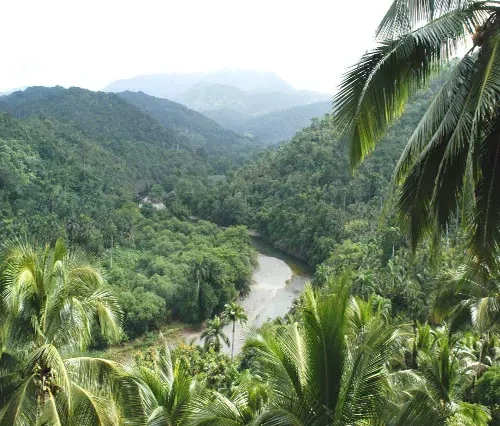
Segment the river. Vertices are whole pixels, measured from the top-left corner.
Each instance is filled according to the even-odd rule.
[[[239,353],[250,330],[260,326],[265,322],[284,315],[289,311],[295,298],[303,291],[306,282],[311,279],[310,270],[307,266],[286,255],[274,249],[258,238],[254,238],[254,243],[258,251],[258,266],[254,272],[253,279],[249,295],[240,302],[247,314],[248,320],[245,325],[236,324],[234,350],[235,354]],[[199,332],[183,336],[188,340],[194,339],[201,344]],[[232,333],[232,323],[224,327],[225,334],[231,339]],[[231,352],[230,348],[224,345],[222,350],[227,353]]]

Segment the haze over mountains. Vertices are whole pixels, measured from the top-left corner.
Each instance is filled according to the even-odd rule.
[[[265,143],[275,143],[289,138],[302,127],[309,124],[311,118],[322,115],[330,111],[330,95],[316,92],[297,90],[273,73],[258,71],[220,71],[211,73],[181,74],[163,74],[138,76],[130,79],[115,81],[103,90],[116,93],[126,91],[139,92],[177,102],[208,116],[223,126],[240,134],[257,138]],[[295,117],[281,121],[279,117]],[[262,132],[261,123],[266,129]]]

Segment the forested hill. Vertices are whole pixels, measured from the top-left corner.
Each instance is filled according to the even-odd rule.
[[[283,110],[275,111],[265,114],[253,117],[244,116],[239,118],[233,114],[229,114],[224,110],[220,110],[205,112],[208,116],[240,134],[244,134],[257,139],[268,145],[286,141],[295,135],[295,133],[305,127],[309,126],[312,118],[320,117],[331,111],[331,101],[325,101],[306,105],[302,105]]]
[[[163,127],[152,117],[113,93],[96,92],[74,87],[68,89],[58,86],[56,87],[31,87],[24,90],[15,92],[0,99],[0,111],[5,111],[17,118],[25,118],[33,116],[50,116],[60,121],[69,123],[89,137],[97,140],[108,141],[140,141],[152,143],[164,147],[173,147],[188,144],[188,140],[180,136],[173,131]]]
[[[243,223],[258,230],[278,248],[305,260],[314,265],[323,262],[338,243],[351,239],[356,241],[363,237],[373,236],[379,222],[381,210],[394,166],[403,148],[430,101],[434,88],[418,96],[409,106],[405,114],[391,130],[375,152],[362,164],[353,177],[349,168],[345,144],[340,141],[329,116],[313,120],[313,124],[299,132],[292,140],[275,151],[271,151],[246,165],[224,185],[214,185],[199,189],[200,194],[192,196],[198,214],[224,225]]]
[[[96,138],[91,137],[96,128],[82,129],[84,121],[62,121],[47,115],[18,119],[0,111],[0,241],[20,240],[36,244],[54,244],[57,239],[63,240],[73,249],[78,247],[88,253],[99,257],[108,273],[108,282],[113,286],[123,308],[125,331],[128,336],[134,336],[154,327],[162,326],[172,317],[188,322],[201,321],[219,312],[241,292],[247,291],[252,275],[255,253],[245,229],[222,229],[202,221],[193,225],[188,219],[189,212],[178,197],[180,193],[188,194],[189,187],[186,182],[206,182],[213,171],[205,156],[192,150],[163,147],[157,140],[130,134],[125,138],[124,133]],[[204,268],[203,279],[194,280],[201,264]],[[143,200],[147,195],[151,201],[164,203],[158,208]],[[113,122],[109,128],[119,128]]]
[[[237,159],[245,158],[245,155],[253,151],[260,146],[258,141],[249,139],[238,135],[232,131],[226,129],[211,119],[200,113],[190,109],[178,103],[148,95],[142,92],[134,92],[126,91],[117,94],[129,103],[136,106],[149,114],[157,120],[160,124],[185,136],[195,145],[204,148],[208,155],[214,156],[231,154],[232,158]]]
[[[101,250],[102,239],[110,222],[109,214],[121,202],[132,201],[136,194],[147,192],[153,184],[162,184],[166,190],[172,191],[178,180],[185,176],[205,176],[208,172],[205,159],[187,150],[165,149],[158,145],[136,140],[104,141],[92,139],[84,132],[70,124],[61,122],[52,117],[34,117],[24,120],[18,120],[0,112],[0,184],[1,220],[0,235],[5,238],[28,233],[49,241],[58,236],[67,236],[73,241],[90,243],[89,235],[100,236],[92,245],[92,249]],[[78,223],[79,231],[71,230],[72,222]]]

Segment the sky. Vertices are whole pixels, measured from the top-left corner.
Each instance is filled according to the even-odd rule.
[[[363,0],[351,1],[329,0],[157,0],[0,0],[0,7],[0,91],[35,85],[51,86],[55,85],[84,87],[93,90],[100,90],[112,81],[144,74],[207,72],[222,69],[252,69],[274,72],[295,88],[333,93],[340,80],[343,71],[373,45],[373,33],[392,0]]]

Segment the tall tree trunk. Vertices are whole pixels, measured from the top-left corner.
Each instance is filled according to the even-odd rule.
[[[234,345],[235,327],[235,321],[233,321],[232,334],[231,354],[231,359],[233,362],[234,354]]]

